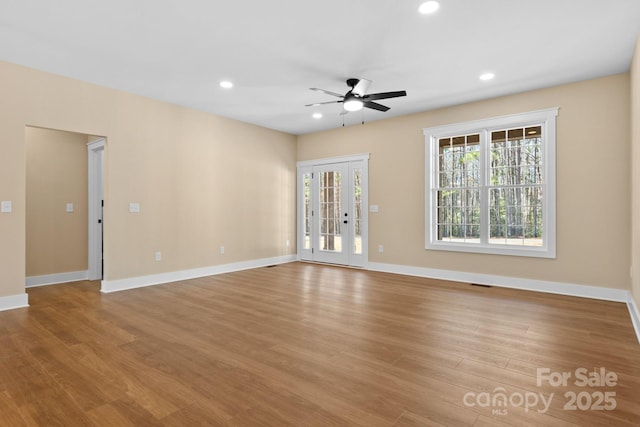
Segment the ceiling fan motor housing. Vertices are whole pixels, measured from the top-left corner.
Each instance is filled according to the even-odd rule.
[[[349,78],[351,79],[347,79],[346,84],[353,89],[358,83],[359,81],[359,79],[355,78]]]

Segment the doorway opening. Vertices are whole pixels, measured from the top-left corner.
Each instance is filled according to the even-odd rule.
[[[104,183],[104,138],[87,134],[29,126],[25,126],[26,159],[26,240],[25,265],[26,287],[30,287],[85,280],[102,279],[102,261],[96,269],[94,259],[102,259],[102,231],[99,232],[99,240],[92,238],[94,223],[92,216],[95,198],[102,200]],[[102,213],[100,208],[99,217],[102,227]]]

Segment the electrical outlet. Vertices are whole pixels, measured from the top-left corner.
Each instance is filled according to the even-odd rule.
[[[74,207],[73,203],[66,203],[66,211],[67,213],[71,213],[74,212]]]
[[[287,239],[286,242],[286,247],[289,247],[290,245],[290,240]]]
[[[379,244],[378,247],[378,251],[379,253],[383,253],[384,252],[384,248],[382,244]]]
[[[219,250],[220,252],[220,254],[224,254],[225,252],[225,248],[224,246],[220,246]]]
[[[156,251],[158,252],[155,252],[155,261],[161,261],[162,257],[162,255],[160,251]]]

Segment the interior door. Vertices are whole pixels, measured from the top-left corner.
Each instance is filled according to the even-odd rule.
[[[88,188],[89,192],[88,203],[88,249],[89,257],[88,262],[89,280],[100,280],[103,278],[104,266],[104,259],[103,255],[104,251],[103,241],[104,235],[103,229],[104,191],[104,155],[105,139],[99,139],[88,144]]]
[[[298,254],[300,259],[318,262],[365,267],[367,257],[367,160],[352,160],[350,161],[298,166]]]

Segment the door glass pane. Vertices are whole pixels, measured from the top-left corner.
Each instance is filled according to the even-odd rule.
[[[304,219],[303,218],[304,223],[303,227],[304,227],[303,247],[306,251],[311,249],[311,173],[305,173],[303,176],[303,181],[304,213],[303,211]]]
[[[341,185],[342,177],[340,171],[320,172],[320,250],[327,251],[342,252],[342,240],[341,219],[342,213],[340,200],[341,196]]]
[[[354,204],[353,202],[354,210],[352,220],[354,225],[353,228],[353,254],[362,254],[362,202],[362,186],[361,182],[362,176],[362,169],[356,168],[353,172],[354,185],[353,192]]]

